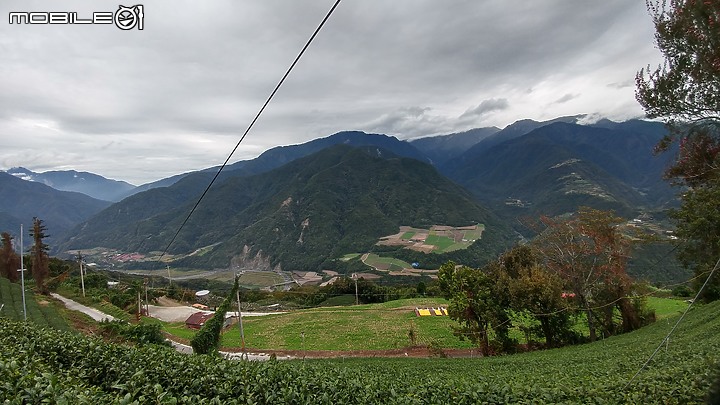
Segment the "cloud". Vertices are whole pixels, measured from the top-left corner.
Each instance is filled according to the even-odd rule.
[[[473,108],[468,109],[464,113],[460,115],[459,119],[467,118],[480,117],[494,111],[501,110],[505,110],[509,108],[509,104],[507,98],[494,98],[482,101],[479,105]]]
[[[568,93],[566,94],[554,101],[555,104],[560,104],[565,103],[574,99],[580,96],[580,94],[572,94]]]
[[[631,83],[638,68],[659,63],[658,51],[653,47],[653,27],[643,3],[618,0],[588,3],[559,0],[536,0],[514,9],[499,0],[397,0],[342,2],[232,159],[250,158],[271,147],[304,142],[342,130],[357,129],[389,133],[404,138],[465,130],[473,126],[504,126],[522,118],[545,119],[588,112],[633,116],[643,112],[635,101]],[[145,0],[145,30],[123,31],[111,26],[75,25],[10,25],[6,17],[10,11],[73,11],[85,16],[94,11],[110,11],[117,6],[78,0],[64,0],[61,6],[50,0],[6,0],[0,3],[0,28],[0,163],[38,168],[71,167],[138,183],[155,180],[164,175],[205,168],[223,161],[331,4],[308,0],[266,2],[221,0],[210,2]],[[577,93],[583,96],[552,103]]]

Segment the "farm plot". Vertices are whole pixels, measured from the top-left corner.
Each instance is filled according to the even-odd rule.
[[[239,283],[244,286],[251,287],[267,287],[282,283],[286,281],[284,277],[278,273],[266,271],[246,271],[240,276]]]
[[[409,249],[427,253],[443,253],[467,248],[476,241],[481,238],[485,227],[482,223],[474,225],[461,227],[454,227],[442,225],[435,225],[427,229],[423,229],[406,226],[401,226],[398,233],[381,238],[377,245],[402,246]]]
[[[410,269],[413,267],[408,263],[398,259],[387,257],[381,257],[375,254],[369,254],[364,258],[364,263],[380,271],[401,271],[404,269]]]

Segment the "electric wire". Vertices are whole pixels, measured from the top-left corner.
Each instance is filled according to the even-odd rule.
[[[705,281],[693,299],[673,327],[663,339],[655,350],[647,360],[626,384],[624,387],[625,390],[649,364],[652,360],[655,357],[662,347],[668,341],[670,337],[677,328],[697,300],[704,289],[712,278],[715,272],[720,266],[720,258],[718,260]]]
[[[332,6],[298,54],[266,100],[228,156],[219,168],[210,182],[193,207],[179,227],[170,241],[163,251],[157,262],[160,263],[177,237],[219,176],[240,145],[252,128],[298,62],[337,7],[341,0],[336,0]]]

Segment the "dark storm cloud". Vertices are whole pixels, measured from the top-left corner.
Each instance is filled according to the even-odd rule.
[[[482,116],[490,112],[498,110],[506,110],[509,106],[507,99],[503,98],[499,98],[497,99],[490,99],[482,101],[478,106],[473,108],[469,109],[462,114],[459,118],[464,118],[478,116]]]
[[[125,32],[109,26],[9,25],[7,18],[9,11],[75,11],[84,16],[95,11],[113,11],[118,4],[103,1],[3,1],[0,5],[0,161],[4,166],[72,167],[139,183],[170,174],[216,165],[223,160],[332,3],[325,1],[145,1],[145,30]],[[354,129],[390,133],[402,138],[464,130],[478,126],[505,125],[522,118],[545,119],[560,115],[595,112],[614,118],[640,114],[631,87],[606,84],[631,82],[637,68],[656,63],[651,23],[642,3],[624,0],[590,1],[540,0],[509,5],[506,1],[344,0],[318,36],[234,158],[251,158],[269,147],[306,141],[341,130]],[[563,100],[567,95],[584,95]]]

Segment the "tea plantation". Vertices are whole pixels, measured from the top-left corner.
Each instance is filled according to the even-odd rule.
[[[313,403],[338,404],[351,403],[374,404],[582,403],[603,404],[627,403],[640,404],[656,403],[683,404],[703,402],[711,384],[718,377],[720,356],[720,301],[692,310],[652,363],[628,386],[629,381],[673,326],[674,319],[663,320],[635,332],[594,343],[561,349],[490,358],[460,359],[345,359],[302,361],[234,362],[215,357],[182,355],[166,348],[121,346],[65,332],[41,328],[32,324],[0,319],[0,402],[11,403],[209,403]]]

